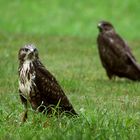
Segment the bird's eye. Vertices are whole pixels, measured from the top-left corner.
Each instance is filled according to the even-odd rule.
[[[37,52],[37,49],[35,47],[34,51]]]
[[[38,50],[35,48],[34,50],[35,54],[38,54]]]
[[[27,52],[29,50],[26,48],[24,48],[24,51]]]
[[[106,25],[105,23],[103,26],[104,28],[108,26]]]
[[[103,26],[104,30],[108,30],[109,29],[108,25],[104,24],[106,25]]]

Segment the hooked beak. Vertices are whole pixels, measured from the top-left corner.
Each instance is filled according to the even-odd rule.
[[[99,29],[101,27],[101,23],[100,22],[97,26]]]
[[[33,47],[31,50],[30,48],[30,52],[34,52],[34,51]]]
[[[29,56],[30,60],[33,56],[34,54],[34,49],[30,49]]]
[[[100,32],[102,31],[102,24],[100,22],[97,26]]]

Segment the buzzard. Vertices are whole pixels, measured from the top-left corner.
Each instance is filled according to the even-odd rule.
[[[38,51],[35,47],[34,45],[27,45],[21,48],[20,49],[18,55],[19,63],[19,67],[18,71],[19,75],[19,92],[21,101],[24,105],[25,106],[25,110],[23,116],[22,121],[25,122],[27,118],[28,106],[31,106],[33,110],[40,112],[51,114],[53,113],[54,109],[57,109],[60,113],[65,112],[72,115],[77,115],[72,105],[69,101],[67,97],[64,92],[55,78],[44,66],[39,59]]]
[[[97,38],[97,41],[99,52],[100,57],[102,64],[106,71],[107,75],[109,78],[110,79],[114,78],[117,76],[121,78],[123,77],[135,81],[139,81],[140,79],[140,66],[138,65],[136,60],[131,51],[129,47],[125,42],[116,32],[112,24],[106,21],[102,21],[98,23],[99,34]]]

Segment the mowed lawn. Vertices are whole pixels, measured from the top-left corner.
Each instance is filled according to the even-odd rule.
[[[38,1],[30,0],[12,0],[0,1],[0,140],[63,140],[86,140],[90,139],[101,140],[139,140],[140,134],[140,83],[118,78],[114,81],[110,81],[106,75],[105,71],[102,67],[99,57],[96,42],[96,38],[98,34],[97,25],[98,21],[103,20],[103,19],[112,22],[116,29],[127,41],[139,63],[140,61],[140,15],[139,0],[119,0],[115,1],[111,0],[106,1],[88,0],[68,0],[42,0]],[[26,44],[30,44],[31,43],[35,44],[38,48],[41,60],[46,67],[57,79],[79,115],[79,118],[70,118],[63,116],[59,118],[53,117],[50,118],[39,113],[37,113],[30,109],[28,121],[21,125],[21,115],[24,109],[24,108],[20,101],[18,91],[18,52],[19,48]]]

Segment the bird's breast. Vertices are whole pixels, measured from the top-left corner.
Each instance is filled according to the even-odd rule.
[[[36,85],[34,81],[35,81],[35,71],[32,63],[30,62],[26,62],[26,64],[25,62],[20,70],[19,79],[19,88],[21,92],[20,94],[24,97],[24,98],[29,99],[30,95],[30,94],[34,94],[35,90],[34,92],[34,89]]]

